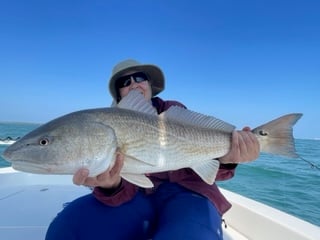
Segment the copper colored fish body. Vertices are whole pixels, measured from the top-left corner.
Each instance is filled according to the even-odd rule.
[[[215,159],[225,155],[230,149],[232,132],[235,128],[231,125],[218,119],[178,107],[172,107],[162,114],[158,115],[150,103],[145,100],[142,95],[132,90],[129,95],[122,100],[117,107],[84,110],[68,114],[53,120],[41,126],[20,139],[5,150],[3,157],[12,164],[13,168],[18,170],[36,173],[59,174],[74,174],[79,168],[84,167],[88,168],[92,177],[101,173],[114,163],[116,151],[121,151],[125,155],[124,165],[120,175],[127,180],[141,187],[153,187],[152,183],[144,174],[187,168],[191,168],[206,182],[211,185],[214,181],[219,167],[219,161]],[[258,137],[261,151],[291,157],[297,157],[295,151],[292,127],[303,114],[289,114],[254,129],[253,133]]]

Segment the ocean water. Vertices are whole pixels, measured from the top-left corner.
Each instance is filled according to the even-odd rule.
[[[218,183],[219,186],[271,206],[295,216],[316,225],[320,226],[320,170],[313,168],[305,162],[300,159],[292,159],[279,157],[266,154],[261,154],[258,160],[250,163],[242,164],[237,167],[236,174],[232,179]],[[21,137],[32,130],[39,126],[39,124],[11,123],[0,123],[0,155],[8,145],[1,144],[1,139]],[[296,139],[296,148],[299,155],[304,158],[320,167],[320,140],[316,140]],[[10,166],[10,164],[0,157],[0,167]]]

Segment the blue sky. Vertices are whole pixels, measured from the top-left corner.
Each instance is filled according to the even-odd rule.
[[[166,90],[159,96],[163,98],[179,100],[193,110],[218,117],[239,127],[248,126],[254,127],[287,113],[300,112],[305,114],[295,127],[294,134],[297,138],[320,138],[320,132],[320,60],[320,2],[305,0],[209,0],[205,1],[141,0],[130,1],[110,0],[101,1],[67,0],[0,0],[0,89],[2,101],[0,115],[0,121],[36,122],[42,123],[67,113],[82,109],[109,106],[111,99],[107,90],[107,84],[113,66],[119,61],[129,58],[133,58],[145,63],[157,64],[164,72],[166,77]]]

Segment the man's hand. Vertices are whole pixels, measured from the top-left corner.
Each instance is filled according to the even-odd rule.
[[[115,188],[119,186],[121,182],[121,179],[120,172],[123,166],[124,161],[124,157],[122,153],[117,153],[115,163],[112,167],[107,169],[106,171],[95,177],[88,177],[89,173],[88,169],[83,168],[78,170],[74,175],[73,178],[73,183],[77,185],[83,185],[91,187],[100,187],[108,189]]]
[[[222,163],[239,163],[252,161],[258,158],[259,157],[260,149],[259,143],[256,137],[251,131],[252,130],[248,127],[244,127],[242,131],[235,131],[232,133],[232,137],[231,150],[224,156],[218,159]]]

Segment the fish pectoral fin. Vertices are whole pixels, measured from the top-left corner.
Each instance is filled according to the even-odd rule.
[[[125,165],[130,167],[135,168],[135,166],[145,165],[152,166],[158,166],[159,164],[157,158],[146,160],[142,159],[144,158],[140,159],[139,159],[130,155],[128,155],[128,151],[125,155]]]
[[[144,175],[142,174],[135,174],[125,173],[121,173],[121,176],[126,180],[140,187],[147,188],[152,188],[154,186],[150,179]]]
[[[211,185],[214,183],[219,167],[220,164],[218,160],[210,159],[204,163],[196,165],[191,167],[202,179],[202,180]]]

